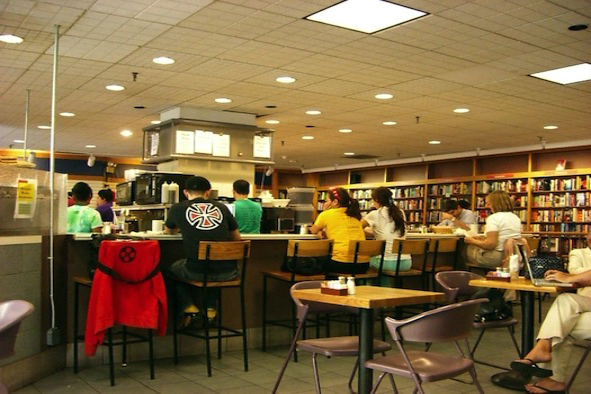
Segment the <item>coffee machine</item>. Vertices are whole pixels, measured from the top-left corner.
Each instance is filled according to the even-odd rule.
[[[294,231],[303,235],[305,228],[302,231],[302,227],[310,226],[313,222],[314,209],[313,202],[315,187],[292,187],[287,190],[287,196],[289,200],[288,208],[291,208],[295,214],[294,222],[295,226]]]

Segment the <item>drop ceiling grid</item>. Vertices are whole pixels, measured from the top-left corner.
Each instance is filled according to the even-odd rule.
[[[51,33],[55,31],[55,24],[60,24],[62,32],[70,28],[83,13],[83,9],[78,9],[73,7],[56,5],[40,2],[35,2],[33,6],[22,23],[25,24],[27,29],[43,31]]]

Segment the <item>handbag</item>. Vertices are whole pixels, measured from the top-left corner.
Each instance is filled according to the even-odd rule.
[[[562,259],[556,256],[548,255],[532,257],[529,260],[531,271],[535,279],[539,279],[544,278],[545,271],[551,270],[555,270],[559,271],[566,272],[566,270]],[[529,279],[529,272],[530,271],[526,270],[525,277]]]
[[[487,322],[504,320],[512,317],[512,310],[510,305],[505,300],[503,294],[499,289],[489,288],[480,290],[471,297],[471,299],[487,298],[490,301],[480,304],[474,319],[475,322],[483,323]]]

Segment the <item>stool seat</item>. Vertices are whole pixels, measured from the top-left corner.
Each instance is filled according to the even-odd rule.
[[[297,341],[297,348],[307,352],[320,354],[327,357],[340,356],[357,356],[359,353],[359,336],[346,336],[344,337],[318,338],[316,339],[301,340]],[[374,354],[386,352],[391,349],[391,345],[386,342],[373,339],[373,352]]]
[[[209,287],[237,287],[241,285],[241,281],[239,278],[235,280],[225,281],[207,281],[206,286]],[[174,278],[175,281],[181,282],[197,287],[205,287],[205,282],[201,281],[194,281],[186,279]]]
[[[292,281],[292,273],[283,271],[263,271],[263,275],[279,280],[290,282]],[[324,280],[326,276],[322,274],[318,275],[302,275],[295,274],[293,277],[293,281],[296,282],[312,280]]]
[[[421,276],[423,275],[423,271],[415,269],[410,269],[406,271],[400,271],[398,272],[398,276]],[[390,276],[396,276],[396,271],[390,271],[384,270],[383,272],[382,270],[383,275]]]

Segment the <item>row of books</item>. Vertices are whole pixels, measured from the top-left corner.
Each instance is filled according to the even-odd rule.
[[[585,192],[571,193],[570,192],[557,194],[552,193],[545,195],[535,195],[533,198],[533,207],[579,207],[591,205],[591,192]]]
[[[515,195],[510,197],[513,202],[513,206],[516,208],[523,208],[527,207],[528,198],[527,195],[517,196],[519,195]],[[476,196],[476,208],[486,208],[486,197],[482,196],[478,196],[477,198]]]
[[[456,183],[440,185],[431,185],[429,188],[429,195],[433,195],[444,196],[449,197],[453,195],[468,195],[472,193],[472,183]]]
[[[418,197],[423,197],[424,193],[424,187],[422,186],[415,186],[417,187],[399,188],[393,188],[389,190],[391,190],[393,194],[393,198],[397,199],[401,198]]]
[[[485,222],[487,217],[491,214],[490,210],[479,210],[475,212],[478,217],[478,219],[479,223],[483,223]],[[527,220],[527,211],[525,210],[519,210],[514,212],[512,212],[520,218],[522,222],[526,222]]]
[[[591,175],[582,175],[569,178],[554,178],[532,179],[532,191],[558,191],[581,190],[588,190],[591,185]]]
[[[501,190],[510,193],[527,193],[527,184],[528,184],[526,179],[519,179],[517,180],[493,181],[485,181],[477,182],[476,187],[478,194],[487,194],[491,192]]]
[[[396,201],[396,205],[400,208],[404,210],[410,210],[423,209],[423,200],[421,199],[410,199],[406,200],[402,200]]]
[[[587,224],[563,223],[555,223],[551,224],[532,224],[529,231],[538,232],[567,232],[588,233],[591,228],[591,225]]]

